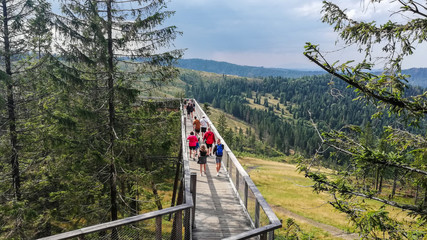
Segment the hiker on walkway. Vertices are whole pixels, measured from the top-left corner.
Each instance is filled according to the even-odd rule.
[[[206,131],[209,126],[209,124],[205,116],[204,115],[200,121],[201,125],[202,138],[203,136],[204,138],[204,135]]]
[[[187,118],[190,119],[190,114],[191,116],[191,120],[193,117],[194,106],[191,100],[188,101],[190,102],[188,102],[186,107],[187,113]]]
[[[212,156],[212,146],[215,142],[215,136],[213,132],[212,133],[210,128],[208,128],[208,131],[204,134],[203,141],[204,139],[207,146],[208,151],[208,155],[211,156]]]
[[[190,134],[187,138],[187,139],[189,142],[189,150],[190,148],[189,155],[190,160],[192,157],[192,153],[194,153],[193,156],[195,159],[196,155],[196,146],[198,142],[198,138],[195,136],[193,131],[192,130]]]
[[[196,149],[195,150],[196,154],[195,158],[199,157],[200,156],[199,151],[201,142],[199,137],[196,135],[198,142],[196,144]]]
[[[213,151],[215,153],[216,157],[216,167],[217,175],[215,176],[219,176],[219,172],[221,168],[222,156],[223,156],[224,146],[225,145],[221,144],[221,141],[218,137],[217,142],[217,143],[214,148]]]
[[[200,166],[200,174],[202,177],[204,172],[206,176],[206,172],[207,154],[206,145],[204,144],[202,144],[200,148],[198,162],[197,162]],[[202,169],[203,167],[203,171],[202,173]]]
[[[193,130],[194,130],[197,137],[199,136],[200,131],[201,127],[201,123],[200,122],[195,115],[194,119],[196,119],[193,122]]]

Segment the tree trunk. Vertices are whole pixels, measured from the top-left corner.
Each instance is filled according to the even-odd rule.
[[[427,207],[427,187],[425,187],[424,197],[423,202],[423,208]]]
[[[363,175],[363,184],[362,182],[363,186],[363,190],[366,191],[367,191],[366,178],[366,172],[364,172]]]
[[[117,184],[116,180],[117,180],[115,165],[116,164],[112,163],[110,165],[110,193],[111,213],[111,221],[117,220],[117,215],[118,217],[117,210],[118,212],[117,201]],[[114,161],[113,159],[112,162]]]
[[[162,206],[161,200],[159,195],[158,194],[157,188],[153,180],[151,180],[152,191],[155,198],[155,202],[158,209],[159,210],[163,209]]]
[[[379,191],[378,190],[379,186],[379,180],[380,172],[379,174],[380,170],[378,165],[376,169],[375,182],[375,190]]]
[[[391,194],[390,199],[393,199],[394,198],[397,186],[398,170],[399,169],[395,168],[393,182],[392,190]]]
[[[382,190],[383,180],[383,175],[381,173],[382,173],[380,170],[379,174],[380,174],[379,185],[378,190],[378,194],[381,194]]]
[[[418,200],[419,194],[420,185],[422,184],[418,183],[417,185],[415,197],[414,205],[416,205]]]
[[[4,46],[5,72],[10,78],[6,80],[7,90],[7,102],[8,116],[11,153],[10,161],[12,166],[12,183],[14,191],[14,195],[15,199],[19,200],[21,199],[20,184],[20,175],[18,155],[18,150],[17,145],[18,145],[16,125],[16,111],[15,107],[14,94],[14,89],[12,77],[11,64],[11,55],[9,33],[9,20],[7,8],[7,0],[2,0],[3,22],[3,38]]]
[[[117,220],[118,211],[117,204],[117,188],[116,177],[114,152],[115,140],[116,136],[114,126],[115,119],[114,90],[114,80],[113,76],[114,72],[113,57],[114,59],[113,50],[112,27],[112,0],[107,1],[107,23],[108,45],[108,87],[107,85],[108,93],[109,129],[110,141],[110,145],[109,147],[111,156],[110,169],[111,169],[110,174],[110,180],[111,214],[111,221]]]
[[[135,182],[131,181],[128,181],[127,186],[129,194],[130,192],[131,200],[130,204],[131,211],[131,215],[134,216],[138,215],[139,211],[138,194],[139,196],[138,187],[138,181],[136,180]],[[136,188],[135,189],[135,190],[132,189]]]

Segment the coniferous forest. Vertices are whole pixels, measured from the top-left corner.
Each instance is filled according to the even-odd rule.
[[[376,118],[370,118],[376,111],[375,106],[353,101],[357,96],[346,84],[330,77],[329,75],[309,76],[296,79],[279,77],[270,77],[259,79],[238,78],[225,76],[220,80],[205,80],[198,74],[194,72],[186,72],[180,75],[181,80],[187,83],[186,96],[194,96],[199,102],[206,102],[254,126],[257,132],[253,133],[256,139],[265,141],[268,146],[288,155],[292,152],[296,152],[306,157],[313,155],[321,141],[312,124],[313,122],[322,130],[340,129],[348,125],[356,125],[366,129],[380,138],[381,129],[385,126],[392,125],[398,127],[404,127],[403,123],[387,116]],[[424,90],[419,87],[411,87],[406,94],[419,94]],[[243,141],[236,141],[230,140],[236,143],[235,148],[240,149],[237,143]],[[254,105],[263,106],[260,108],[254,107]]]
[[[1,1],[0,32],[0,190],[0,239],[33,239],[133,215],[146,211],[162,208],[160,191],[170,188],[170,184],[164,184],[174,172],[173,167],[179,151],[180,125],[179,103],[172,108],[141,100],[139,96],[146,91],[164,84],[176,77],[177,71],[172,65],[182,54],[182,50],[156,51],[160,48],[165,49],[181,33],[173,26],[162,26],[163,22],[174,14],[165,10],[165,3],[161,1],[127,1],[123,3],[110,1],[61,1],[61,13],[53,12],[49,1],[39,0]],[[139,62],[131,62],[135,58],[140,58]],[[162,131],[167,124],[169,131]]]

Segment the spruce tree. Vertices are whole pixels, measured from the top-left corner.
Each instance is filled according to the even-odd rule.
[[[8,238],[27,239],[37,236],[36,232],[43,232],[44,228],[36,230],[41,224],[43,215],[34,214],[43,204],[39,199],[38,183],[43,182],[38,178],[40,159],[46,159],[46,151],[39,150],[44,147],[40,132],[44,128],[40,121],[41,117],[38,105],[42,100],[43,94],[37,91],[40,87],[41,71],[50,57],[46,52],[50,45],[49,34],[49,10],[50,6],[45,0],[27,0],[11,1],[0,1],[1,10],[0,21],[1,26],[0,31],[0,97],[1,126],[0,143],[0,167],[3,171],[0,187],[1,195],[0,210],[1,214],[0,221],[2,228],[0,238]]]
[[[170,81],[177,74],[177,70],[171,66],[182,53],[181,49],[164,52],[158,51],[169,47],[172,41],[180,34],[174,26],[165,27],[161,26],[168,17],[173,16],[173,12],[165,11],[166,1],[116,1],[112,0],[98,1],[87,1],[69,0],[62,3],[63,15],[57,16],[55,24],[62,37],[62,41],[56,46],[61,52],[59,64],[62,65],[60,73],[69,80],[68,84],[75,86],[75,93],[84,95],[83,99],[77,99],[71,105],[73,109],[68,111],[75,124],[88,123],[82,127],[87,129],[87,138],[83,141],[92,146],[91,152],[82,157],[100,158],[99,165],[94,165],[95,169],[103,169],[106,163],[108,167],[109,199],[110,220],[117,220],[119,211],[117,200],[118,195],[117,176],[118,172],[117,166],[124,161],[120,156],[121,148],[118,143],[126,137],[125,125],[120,125],[125,122],[132,104],[136,99],[138,93],[146,91]],[[75,95],[70,97],[75,100]]]
[[[4,152],[0,155],[8,157],[11,167],[11,174],[13,194],[16,200],[20,200],[22,195],[21,187],[20,159],[22,156],[21,151],[25,146],[19,142],[21,134],[25,135],[23,129],[23,123],[20,117],[28,116],[19,112],[20,110],[27,111],[26,104],[30,100],[25,98],[33,92],[28,87],[29,82],[26,74],[33,71],[42,64],[41,55],[35,56],[34,51],[34,47],[27,39],[35,39],[37,34],[38,39],[45,38],[46,31],[42,30],[36,31],[33,23],[38,22],[40,27],[46,26],[46,21],[37,21],[36,19],[47,15],[49,4],[42,0],[2,0],[0,3],[1,8],[0,23],[0,65],[1,93],[3,99],[7,99],[2,105],[2,115],[7,117],[1,120],[2,131],[7,132],[9,140],[1,142],[8,145],[7,152]],[[45,45],[38,45],[38,52],[40,53],[48,47],[49,43],[46,39]],[[7,130],[2,128],[7,126]]]

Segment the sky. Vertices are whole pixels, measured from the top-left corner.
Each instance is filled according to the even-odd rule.
[[[356,50],[351,48],[344,51],[334,51],[343,47],[343,43],[335,44],[338,38],[332,27],[321,21],[322,0],[170,0],[167,10],[177,11],[167,24],[175,25],[184,34],[175,40],[175,47],[187,49],[183,58],[197,58],[227,62],[241,65],[301,69],[319,69],[316,65],[303,56],[305,42],[319,44],[321,49],[330,52],[330,59],[346,61],[350,57],[357,60],[359,57]],[[334,3],[347,9],[348,15],[358,20],[374,20],[378,22],[383,22],[387,20],[397,5],[389,1],[379,4],[372,5],[368,0],[333,0]],[[420,67],[427,67],[427,62],[423,53],[427,53],[427,46],[417,46],[417,53],[406,60],[403,68]]]

